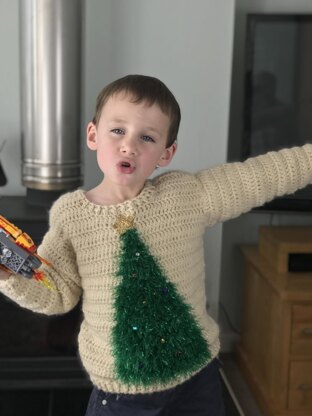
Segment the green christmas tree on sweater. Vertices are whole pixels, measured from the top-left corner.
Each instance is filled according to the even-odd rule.
[[[119,216],[114,227],[120,235],[121,243],[121,252],[119,256],[119,266],[118,275],[120,281],[116,288],[115,297],[115,324],[112,334],[112,341],[115,360],[115,368],[117,376],[123,383],[148,386],[152,384],[167,383],[179,376],[187,375],[197,370],[209,360],[210,354],[207,344],[201,333],[200,327],[192,315],[191,307],[187,304],[171,282],[167,279],[158,263],[152,256],[134,226],[134,216]]]

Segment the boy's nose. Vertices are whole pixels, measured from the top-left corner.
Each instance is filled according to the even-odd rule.
[[[122,143],[121,148],[121,152],[124,154],[130,155],[134,155],[137,154],[137,148],[135,140],[131,138],[125,138]]]

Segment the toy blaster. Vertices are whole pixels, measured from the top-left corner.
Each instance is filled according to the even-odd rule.
[[[42,283],[50,289],[54,288],[44,274],[38,270],[42,263],[51,266],[51,264],[37,254],[37,248],[32,239],[24,232],[23,232],[13,224],[8,221],[7,219],[0,215],[0,268],[5,270],[22,276],[29,279],[34,278]]]

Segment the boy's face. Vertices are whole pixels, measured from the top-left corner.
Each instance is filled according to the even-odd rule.
[[[90,122],[87,128],[87,144],[90,149],[97,151],[97,160],[100,168],[105,175],[103,184],[114,186],[125,186],[137,193],[142,189],[146,180],[155,169],[157,165],[162,167],[169,164],[176,150],[176,144],[166,148],[167,139],[170,121],[168,116],[163,113],[157,104],[150,106],[145,103],[131,103],[131,96],[121,93],[111,97],[104,106],[97,126]]]

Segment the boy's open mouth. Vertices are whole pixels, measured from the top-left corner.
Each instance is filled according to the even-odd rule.
[[[121,166],[124,167],[130,167],[131,166],[129,162],[121,162]]]
[[[128,161],[122,161],[117,164],[119,165],[117,165],[120,172],[128,174],[131,173],[133,173],[135,169],[135,165]]]

